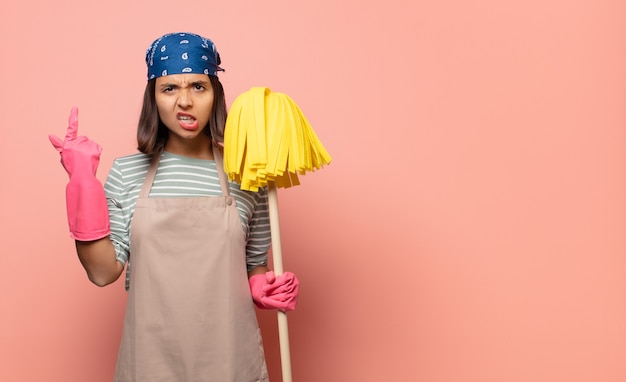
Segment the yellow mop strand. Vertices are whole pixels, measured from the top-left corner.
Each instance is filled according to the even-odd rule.
[[[273,181],[277,187],[287,188],[299,184],[298,174],[304,175],[306,171],[314,171],[330,163],[331,157],[321,143],[301,110],[291,98],[283,93],[271,92],[269,88],[255,87],[237,97],[232,104],[226,123],[224,153],[224,166],[229,179],[240,184],[242,189],[255,191]]]

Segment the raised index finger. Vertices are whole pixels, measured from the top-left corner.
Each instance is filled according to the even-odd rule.
[[[68,126],[65,139],[68,140],[76,139],[77,137],[78,121],[78,108],[74,106],[71,110],[70,117],[69,116]]]

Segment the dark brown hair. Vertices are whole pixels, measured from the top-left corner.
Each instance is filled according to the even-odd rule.
[[[152,155],[163,150],[168,139],[169,131],[159,118],[155,95],[156,85],[156,78],[148,81],[144,92],[142,109],[140,114],[137,132],[138,151],[148,155]],[[217,77],[209,75],[210,82],[212,86],[214,94],[214,98],[212,112],[209,119],[209,129],[205,128],[203,132],[210,137],[215,143],[224,141],[224,131],[227,114],[226,104],[224,91],[222,85]]]

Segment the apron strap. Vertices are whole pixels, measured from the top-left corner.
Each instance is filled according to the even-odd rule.
[[[148,198],[157,170],[162,152],[161,150],[152,159],[139,196],[141,198]],[[230,191],[229,186],[224,169],[222,155],[218,147],[214,145],[213,148],[213,153],[216,164],[218,174],[223,197],[224,196],[230,196]]]
[[[151,160],[149,168],[140,193],[139,198],[148,198],[149,194],[151,188],[156,174],[162,151],[159,151]]]
[[[213,145],[213,155],[215,160],[218,173],[223,196],[230,196],[229,186],[224,169],[222,155],[220,150],[217,145]]]

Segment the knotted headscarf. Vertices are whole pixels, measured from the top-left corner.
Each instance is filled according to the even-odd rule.
[[[192,33],[170,33],[156,39],[147,50],[146,55],[146,62],[148,70],[148,80],[159,77],[173,74],[194,73],[205,74],[217,77],[217,71],[225,71],[219,66],[221,62],[220,57],[213,42],[209,39]]]

